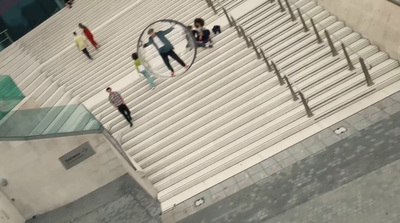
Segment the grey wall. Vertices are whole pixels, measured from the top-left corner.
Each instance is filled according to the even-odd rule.
[[[34,215],[44,213],[63,206],[78,199],[99,188],[111,182],[121,176],[127,173],[120,160],[102,134],[93,134],[91,135],[85,135],[66,137],[24,141],[6,141],[0,142],[1,153],[0,160],[0,175],[9,181],[9,185],[3,188],[4,193],[10,198],[15,198],[14,204],[25,218],[29,218]],[[67,171],[58,159],[60,157],[87,141],[88,141],[97,153]]]

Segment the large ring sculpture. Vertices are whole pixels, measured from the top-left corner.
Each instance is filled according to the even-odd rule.
[[[159,77],[171,77],[171,71],[168,67],[161,54],[159,46],[163,47],[171,43],[173,50],[176,54],[188,67],[186,68],[183,66],[176,60],[169,56],[168,57],[169,62],[176,76],[181,75],[188,71],[195,61],[197,52],[196,41],[191,31],[189,31],[185,25],[175,20],[164,19],[153,22],[142,31],[137,44],[137,51],[139,59],[146,70],[152,75]],[[150,29],[153,29],[156,34],[161,37],[155,40],[148,33]],[[158,41],[160,39],[165,41],[166,43]]]

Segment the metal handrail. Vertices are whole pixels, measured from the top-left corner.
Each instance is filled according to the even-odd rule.
[[[2,31],[1,30],[0,34],[2,34],[8,31],[8,29],[6,29]]]
[[[242,34],[243,38],[244,38],[248,48],[250,48],[251,44],[243,28],[239,25],[238,27]]]
[[[368,71],[372,66],[357,52],[351,49],[350,47],[346,48],[346,46],[344,42],[333,33],[331,34],[325,29],[324,31],[329,44],[331,48],[332,54],[334,56],[338,55],[337,51],[333,43],[332,39],[340,43],[343,50],[343,53],[348,63],[349,69],[351,71],[355,69],[354,66],[351,61],[348,51],[357,56],[359,59],[363,73],[364,73],[367,84],[367,86],[369,86],[373,85],[372,77],[370,75]],[[306,15],[313,25],[314,31],[316,34],[318,43],[322,43],[322,40],[319,34],[318,30],[316,26],[321,24],[317,23],[315,25],[314,21],[310,15],[306,12],[302,12],[302,11],[295,2],[291,3],[298,9],[299,13]]]
[[[284,85],[285,82],[284,81],[280,73],[280,71],[277,67],[277,66],[274,61],[271,61],[271,64],[273,68],[278,79],[279,83],[281,86]]]
[[[234,26],[233,25],[232,20],[231,20],[227,11],[224,7],[221,7],[228,21],[230,27]]]
[[[257,56],[257,59],[261,59],[261,56],[257,49],[257,47],[256,47],[254,42],[252,38],[250,36],[249,39],[251,46],[252,44],[253,49],[255,52]]]
[[[311,117],[315,115],[313,114],[311,109],[308,104],[308,101],[304,95],[301,90],[298,90],[298,93],[300,97],[304,107],[305,107],[306,112],[308,117]]]
[[[241,37],[242,37],[242,34],[237,24],[235,19],[231,16],[231,20],[233,25],[238,33],[238,36]]]
[[[218,13],[215,7],[213,2],[211,1],[213,0],[206,0],[208,6],[211,7],[215,14],[219,14]]]

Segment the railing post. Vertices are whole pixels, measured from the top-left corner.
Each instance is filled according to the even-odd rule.
[[[309,30],[308,26],[306,24],[301,12],[299,8],[297,8],[298,13],[304,28],[304,32],[308,32]]]
[[[280,74],[280,72],[275,63],[274,62],[273,60],[271,63],[277,77],[280,85],[284,85],[284,81]]]
[[[301,100],[304,106],[308,117],[312,117],[314,114],[312,112],[310,107],[309,107],[307,99],[306,99],[301,91],[297,92],[299,93]]]
[[[338,54],[338,53],[335,47],[328,31],[325,28],[325,35],[329,44],[330,48],[331,48],[332,56],[337,56]]]
[[[322,43],[322,40],[319,34],[318,29],[317,29],[315,24],[313,20],[314,19],[310,19],[311,22],[315,33],[317,38],[317,43],[320,44]]]
[[[280,6],[281,12],[284,12],[285,10],[282,4],[281,0],[278,0],[278,2]]]
[[[235,28],[238,33],[238,36],[241,37],[242,37],[242,33],[240,31],[239,27],[238,27],[236,22],[234,18],[232,16],[231,18],[232,24],[233,24]]]
[[[261,57],[260,53],[258,52],[257,47],[256,47],[254,42],[252,38],[250,37],[249,36],[249,40],[253,48],[256,53],[257,57],[257,59],[260,59]]]
[[[10,36],[9,35],[7,31],[5,31],[5,34],[7,38],[8,38],[11,43],[13,43],[14,42]]]
[[[341,45],[345,55],[349,68],[350,72],[351,71],[355,69],[351,61],[347,51],[346,48],[342,42]]]
[[[228,14],[227,10],[223,7],[222,8],[222,9],[228,21],[230,27],[234,26],[233,25],[233,24]]]
[[[261,56],[262,54],[263,59],[265,62],[267,66],[268,72],[271,72],[272,70],[272,68],[266,56],[265,55],[265,54],[262,48],[260,48]]]
[[[238,26],[242,34],[242,35],[246,42],[248,48],[250,48],[251,44],[249,41],[249,40],[246,34],[245,33],[244,29],[240,26]]]
[[[292,21],[296,21],[296,18],[290,5],[288,1],[289,0],[285,0],[286,4],[290,14],[291,18]]]
[[[359,59],[363,72],[364,73],[367,84],[367,86],[371,86],[374,85],[373,81],[370,75],[367,67],[363,58],[360,57]]]
[[[292,85],[289,80],[287,76],[285,75],[284,74],[284,78],[288,86],[292,96],[293,100],[296,101],[298,100],[298,98],[292,86]]]
[[[218,13],[212,1],[213,0],[209,0],[211,7],[215,14],[219,14]]]
[[[210,0],[206,0],[206,2],[209,8],[210,6],[211,8],[211,4]]]

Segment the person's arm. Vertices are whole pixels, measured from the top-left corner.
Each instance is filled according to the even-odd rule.
[[[163,35],[169,34],[167,33],[173,32],[171,31],[175,28],[174,27],[170,27],[170,28],[163,31],[161,31],[159,32]]]
[[[150,38],[152,37],[150,37],[148,42],[144,44],[143,45],[144,48],[148,47],[148,46],[153,44],[153,40]]]
[[[109,98],[110,105],[111,103],[113,107],[116,108],[118,107],[116,106],[115,105]]]

